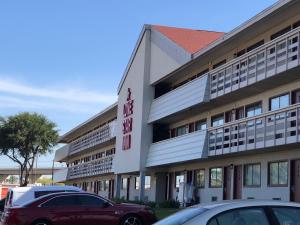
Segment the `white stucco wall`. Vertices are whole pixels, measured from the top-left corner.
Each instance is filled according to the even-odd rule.
[[[150,83],[152,84],[165,76],[187,62],[191,59],[191,55],[182,48],[163,35],[159,32],[152,28],[151,33],[151,50]]]

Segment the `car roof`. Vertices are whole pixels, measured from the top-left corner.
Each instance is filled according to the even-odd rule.
[[[56,185],[52,186],[48,185],[50,186],[38,186],[22,187],[17,187],[9,189],[12,190],[14,192],[26,192],[30,190],[35,191],[44,191],[61,190],[81,190],[80,188],[72,186],[60,186]]]
[[[205,204],[201,204],[193,206],[194,207],[199,207],[209,209],[221,207],[226,207],[224,206],[231,207],[237,207],[258,206],[264,206],[268,205],[277,206],[283,206],[300,207],[300,204],[298,203],[285,201],[273,200],[235,200],[231,201],[225,201],[209,203]]]

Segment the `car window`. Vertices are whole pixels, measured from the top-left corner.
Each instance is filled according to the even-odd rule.
[[[196,208],[188,208],[172,215],[156,223],[155,225],[181,225],[199,215],[208,210],[203,208],[198,208],[194,207]]]
[[[217,218],[215,218],[211,219],[208,223],[208,225],[218,225],[218,223],[216,219]]]
[[[267,217],[264,211],[264,209],[260,208],[246,208],[244,209],[237,209],[226,212],[220,214],[215,217],[216,220],[218,225],[249,225],[270,225]],[[214,225],[213,221],[212,219],[209,223],[209,225]]]
[[[279,208],[275,207],[277,208],[273,208],[273,211],[275,215],[278,220],[280,225],[300,225],[300,208],[295,208],[289,207],[283,208]]]
[[[53,190],[49,191],[35,191],[34,196],[35,194],[35,198],[38,198],[45,195],[57,193],[66,192],[76,192],[78,191],[68,190]]]
[[[76,206],[80,205],[77,199],[77,196],[59,196],[61,197],[56,197],[48,201],[41,206],[44,207],[52,207],[69,206]]]
[[[102,199],[98,198],[99,197],[89,196],[79,195],[78,198],[79,201],[82,206],[96,206],[101,207],[105,206],[106,202]]]

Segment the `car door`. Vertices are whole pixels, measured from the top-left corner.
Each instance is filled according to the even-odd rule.
[[[81,212],[83,210],[78,200],[76,195],[70,195],[68,196],[61,196],[55,197],[46,202],[41,205],[40,209],[40,213],[42,218],[48,218],[51,220],[51,224],[54,225],[83,225],[78,222],[78,216]]]
[[[254,225],[274,225],[270,223],[264,208],[260,207],[250,207],[248,208],[242,208],[234,209],[220,213],[217,215],[213,217],[208,221],[207,225],[245,225],[249,224]]]
[[[79,216],[80,218],[79,217],[80,224],[96,225],[103,224],[109,224],[111,225],[118,224],[118,219],[113,206],[109,202],[102,198],[97,196],[92,195],[88,195],[84,194],[86,195],[78,195],[78,199],[80,203],[83,210]]]

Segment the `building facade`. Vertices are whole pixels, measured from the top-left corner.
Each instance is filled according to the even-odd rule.
[[[91,177],[86,171],[81,174],[91,188],[97,179],[111,180],[113,190],[109,188],[111,194],[105,195],[134,200],[154,201],[159,202],[172,199],[188,204],[233,199],[255,199],[259,198],[289,200],[300,202],[300,152],[299,148],[300,128],[300,66],[300,46],[299,42],[300,24],[300,2],[295,0],[281,0],[228,33],[195,30],[149,25],[144,26],[118,88],[118,101],[115,105],[115,135],[113,144],[115,152],[110,173],[102,173]],[[73,166],[77,156],[83,159],[89,150],[70,156],[70,150],[65,159],[69,165],[68,172]],[[80,136],[76,128],[60,140],[71,144]],[[105,145],[101,145],[96,151],[102,152]],[[106,115],[100,113],[97,117],[102,119]]]

